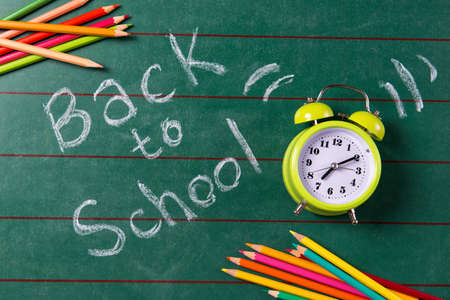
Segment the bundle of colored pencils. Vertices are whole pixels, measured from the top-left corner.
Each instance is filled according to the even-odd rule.
[[[25,67],[48,58],[88,68],[103,68],[103,66],[91,60],[64,53],[102,40],[107,37],[122,37],[130,35],[125,31],[131,24],[118,25],[129,17],[128,15],[116,16],[99,21],[97,19],[104,17],[115,10],[119,4],[101,7],[58,24],[51,24],[47,23],[84,5],[91,0],[72,0],[41,15],[25,22],[14,21],[55,0],[35,0],[25,6],[4,17],[0,21],[0,29],[10,29],[0,33],[0,75]],[[27,31],[36,32],[21,38],[15,41],[11,39]],[[97,20],[94,24],[86,26],[79,26],[95,20]]]
[[[304,235],[291,231],[291,233],[304,247],[294,243],[294,249],[287,249],[288,254],[265,246],[247,243],[245,244],[257,252],[238,251],[250,259],[226,257],[232,262],[239,266],[279,279],[280,281],[236,269],[223,269],[221,270],[234,277],[270,288],[267,293],[275,298],[288,300],[311,299],[317,300],[342,299],[357,300],[370,299],[381,300],[385,299],[400,300],[422,299],[439,300],[439,298],[367,273],[363,273]]]

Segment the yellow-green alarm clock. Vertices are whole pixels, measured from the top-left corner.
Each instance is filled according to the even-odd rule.
[[[330,216],[348,213],[353,224],[357,224],[355,209],[369,198],[375,190],[379,181],[381,173],[381,161],[379,152],[374,140],[381,141],[386,133],[377,111],[371,113],[369,99],[365,92],[357,88],[340,84],[332,84],[323,88],[315,100],[310,98],[295,114],[294,120],[295,124],[313,122],[313,126],[303,130],[291,141],[284,155],[282,168],[284,183],[290,195],[299,204],[294,213],[298,215],[303,208],[317,214]],[[338,114],[336,118],[331,108],[327,105],[319,102],[323,94],[327,89],[336,87],[350,89],[364,95],[367,111],[358,111],[349,116]]]

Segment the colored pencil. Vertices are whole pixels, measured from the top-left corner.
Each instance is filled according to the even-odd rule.
[[[41,56],[35,55],[30,55],[15,61],[13,61],[4,65],[0,66],[0,75],[17,70],[32,64],[45,60],[45,58]],[[67,52],[102,40],[106,37],[101,37],[85,36],[87,37],[82,37],[57,46],[51,48],[51,50],[63,52]],[[129,27],[132,25],[131,24],[121,25],[110,27],[113,29],[117,28],[120,26],[122,26],[121,30],[125,30],[125,27]]]
[[[305,298],[301,297],[283,292],[274,290],[270,290],[269,289],[268,294],[275,298],[285,300],[308,300]]]
[[[5,39],[0,39],[0,46],[2,46],[29,53],[64,62],[84,67],[93,68],[102,68],[104,67],[88,59],[56,51],[31,45],[25,44],[11,40]]]
[[[30,20],[25,23],[44,23],[52,20],[86,4],[89,0],[73,0],[69,2],[50,11],[44,14]],[[22,30],[9,30],[4,32],[0,34],[0,38],[10,39],[24,33],[26,29]],[[3,21],[6,22],[15,22],[13,21]]]
[[[305,269],[272,258],[255,252],[245,251],[240,252],[244,255],[253,260],[275,268],[297,275],[320,283],[356,295],[363,297],[366,296],[354,288],[343,282],[339,280],[332,278]]]
[[[385,299],[367,287],[335,266],[314,253],[314,252],[308,249],[300,247],[306,251],[303,251],[297,248],[301,253],[316,263],[320,265],[338,277],[351,286],[362,292],[364,294],[372,299],[379,300]]]
[[[116,37],[122,37],[127,36],[130,34],[124,31],[99,28],[85,27],[81,26],[63,25],[57,24],[35,23],[15,21],[4,21],[0,20],[0,29],[15,29],[29,31],[38,31],[60,33],[68,34],[87,35],[93,36]]]
[[[366,286],[382,296],[390,300],[400,300],[402,299],[383,286],[367,276],[349,264],[332,253],[309,238],[303,235],[297,233],[293,231],[290,231],[291,233],[299,242],[327,260],[328,261],[341,269]]]
[[[293,257],[293,256],[271,248],[263,245],[252,244],[250,243],[246,243],[247,246],[260,253],[288,263],[320,274],[337,279],[337,277],[329,272],[325,269],[310,261],[304,259]]]
[[[364,273],[385,287],[388,288],[394,293],[404,300],[417,300],[420,298],[413,295],[404,293],[398,290],[393,289],[382,282],[383,279],[378,277],[379,280],[375,279],[376,276],[366,273]],[[324,260],[318,256],[313,252],[305,248],[295,244],[293,245],[299,250],[295,250],[287,249],[287,251],[293,255],[297,256],[304,255],[306,251],[310,252],[314,255],[318,257],[318,261],[322,259],[324,268],[326,264],[329,264],[326,260]],[[351,277],[349,278],[353,279],[358,284],[363,285]],[[346,282],[348,283],[356,288],[357,288],[354,284],[353,286],[350,282]],[[439,298],[435,297],[436,298],[432,300],[439,300]],[[338,271],[342,272],[341,270],[337,268]],[[333,267],[335,267],[334,266],[330,264]]]
[[[42,42],[35,45],[36,46],[44,48],[50,48],[62,44],[80,37],[79,35],[62,35]],[[125,20],[129,16],[119,16],[110,18],[88,26],[92,27],[109,27],[113,25],[118,24]],[[2,65],[29,55],[28,53],[17,51],[0,57],[0,65]],[[124,27],[125,29],[128,27]]]
[[[311,290],[319,292],[328,295],[341,299],[347,300],[364,300],[368,298],[357,296],[352,294],[320,283],[297,276],[260,264],[254,262],[243,258],[227,257],[230,261],[242,267],[283,280],[283,281],[307,288]]]
[[[309,299],[322,300],[337,299],[303,289],[277,281],[273,280],[260,276],[250,273],[238,270],[230,269],[223,269],[221,270],[234,277],[247,281],[270,288],[279,290],[288,293],[302,297],[308,298]]]
[[[364,272],[365,274],[382,285],[392,290],[392,291],[396,291],[401,293],[404,295],[408,295],[417,299],[428,300],[441,300],[443,299],[428,294],[394,282],[385,279],[372,274],[371,274]]]
[[[80,25],[91,21],[95,19],[99,18],[108,14],[115,10],[119,5],[109,5],[111,6],[106,6],[98,8],[89,12],[60,23],[60,24],[65,25]],[[28,44],[33,44],[40,41],[49,38],[57,33],[38,32],[19,39],[16,41]],[[8,53],[14,50],[6,48],[0,48],[0,56]]]
[[[0,19],[5,20],[16,20],[21,18],[29,14],[50,2],[51,2],[55,0],[36,0],[29,3],[10,14]]]

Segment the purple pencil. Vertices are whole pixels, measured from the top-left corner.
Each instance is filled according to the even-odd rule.
[[[65,34],[67,35],[62,35],[39,43],[34,46],[45,48],[51,48],[58,45],[65,43],[80,37],[80,35],[75,35]],[[107,19],[88,26],[89,27],[97,27],[101,28],[108,27],[118,24],[122,22],[128,18],[128,14],[123,16],[118,16]],[[0,66],[7,63],[24,57],[30,54],[22,52],[16,51],[0,57]]]

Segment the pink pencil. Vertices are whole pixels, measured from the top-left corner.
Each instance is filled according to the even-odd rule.
[[[253,260],[279,269],[293,274],[301,276],[332,287],[363,297],[367,297],[366,296],[354,288],[347,284],[343,282],[311,271],[277,260],[261,254],[255,252],[245,251],[238,251]]]
[[[45,48],[51,48],[58,45],[62,44],[80,37],[79,35],[73,35],[65,34],[67,35],[62,35],[39,43],[34,46]],[[124,21],[129,16],[127,15],[123,16],[119,16],[110,18],[96,23],[88,26],[89,27],[109,27],[117,24]],[[29,55],[30,54],[22,52],[16,51],[0,57],[0,65],[2,65]]]

